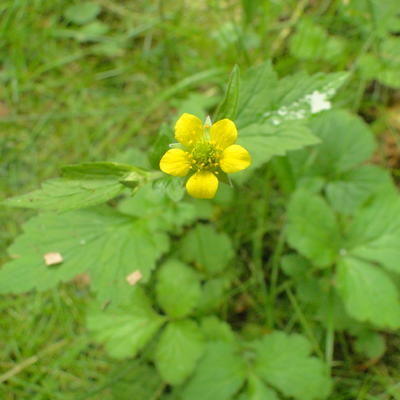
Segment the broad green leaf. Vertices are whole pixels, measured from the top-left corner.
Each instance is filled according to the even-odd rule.
[[[87,317],[87,326],[97,341],[104,344],[109,354],[116,358],[134,357],[147,343],[155,334],[164,322],[164,318],[156,313],[152,308],[148,299],[140,287],[136,287],[128,304],[103,311],[101,310],[92,310]]]
[[[400,308],[399,295],[395,285],[384,271],[380,268],[365,261],[351,257],[345,257],[339,262],[338,266],[336,279],[338,290],[344,301],[348,313],[356,319],[363,322],[369,322],[378,327],[383,327],[396,328],[400,327]]]
[[[219,233],[210,225],[198,224],[195,228],[190,231],[182,240],[180,248],[183,260],[194,263],[200,270],[204,270],[207,274],[212,275],[216,274],[224,270],[229,262],[234,256],[234,252],[230,238],[224,233]]]
[[[181,318],[190,314],[198,303],[201,294],[200,281],[195,271],[186,265],[176,260],[169,260],[162,265],[157,274],[156,291],[157,299],[160,306],[171,318]]]
[[[366,201],[374,192],[377,192],[386,185],[391,185],[389,173],[383,169],[376,166],[370,166],[366,165],[342,174],[335,179],[329,182],[326,186],[326,193],[328,200],[333,208],[341,214],[352,215],[362,203]]]
[[[33,218],[24,225],[24,233],[18,237],[9,250],[12,260],[0,269],[0,293],[21,293],[32,289],[45,290],[55,286],[61,281],[68,281],[78,274],[85,272],[89,273],[93,290],[104,300],[111,300],[116,303],[125,300],[132,290],[126,280],[127,275],[138,269],[143,276],[142,281],[147,281],[157,260],[168,248],[168,238],[163,232],[151,230],[147,221],[133,218],[106,207],[96,209],[81,210],[62,214],[44,214]],[[55,252],[60,254],[63,260],[60,264],[47,266],[44,259],[44,255]]]
[[[274,70],[270,61],[267,61],[258,66],[250,68],[244,75],[241,84],[236,122],[239,129],[239,136],[240,134],[240,129],[259,121],[264,113],[272,108],[273,94],[273,90],[276,86],[278,81],[276,72]]]
[[[107,373],[107,377],[112,383],[109,388],[112,394],[112,400],[139,400],[150,399],[158,394],[164,384],[155,368],[142,360],[135,359],[135,360],[125,360],[117,363],[113,363],[113,367],[112,371]]]
[[[298,150],[307,146],[316,144],[320,142],[318,138],[312,134],[306,123],[302,121],[288,121],[281,124],[275,125],[268,121],[261,124],[256,124],[250,125],[240,131],[239,134],[238,143],[246,148],[249,152],[252,158],[251,170],[256,169],[268,161],[274,156],[279,156],[284,155],[289,151]]]
[[[190,320],[183,320],[170,322],[163,331],[155,348],[155,364],[161,375],[165,381],[173,385],[180,385],[186,378],[192,374],[198,360],[201,356],[203,351],[203,338],[202,333],[196,323]]]
[[[258,376],[250,375],[247,382],[247,386],[245,392],[239,396],[238,400],[279,400],[279,398],[275,391],[267,386]]]
[[[169,198],[175,202],[179,202],[184,197],[185,193],[184,181],[173,176],[166,176],[154,182],[153,186],[154,190],[166,194]]]
[[[359,212],[353,222],[349,229],[348,236],[348,251],[353,255],[370,261],[374,263],[379,263],[383,266],[395,272],[400,273],[400,198],[396,190],[394,193],[387,191],[383,191],[370,204]]]
[[[297,334],[289,335],[282,332],[275,332],[265,336],[254,345],[256,352],[256,372],[267,383],[279,391],[285,396],[301,400],[324,399],[329,395],[331,384],[326,368],[322,362],[318,359],[310,356],[311,346],[305,338]]]
[[[19,196],[7,199],[2,203],[6,206],[39,209],[47,211],[67,211],[76,209],[89,207],[104,203],[120,194],[124,190],[124,186],[119,182],[112,179],[108,180],[73,180],[60,178],[46,181],[42,185],[41,189]]]
[[[215,342],[207,344],[205,354],[200,360],[198,365],[192,377],[188,382],[182,392],[182,400],[203,400],[207,399],[230,400],[239,390],[244,383],[246,372],[246,366],[244,361],[238,353],[235,345],[223,342]]]
[[[320,196],[308,192],[304,190],[298,190],[293,195],[289,203],[288,212],[287,238],[289,244],[304,256],[310,258],[315,265],[321,267],[325,267],[334,263],[341,247],[341,240],[339,228],[334,214],[332,210]]]
[[[201,321],[201,329],[205,337],[209,341],[220,341],[225,342],[234,343],[236,339],[235,338],[234,333],[232,329],[229,324],[221,320],[214,315],[205,317]]]
[[[101,9],[100,5],[99,5],[94,2],[80,2],[79,4],[73,5],[67,8],[64,13],[64,17],[70,22],[72,22],[76,24],[81,25],[85,24],[94,20],[97,16],[100,13]]]
[[[276,126],[288,121],[296,121],[308,118],[312,115],[331,108],[330,100],[347,79],[349,75],[345,71],[327,74],[320,73],[310,76],[304,73],[300,73],[283,78],[276,87],[274,91],[269,94],[273,99],[273,105],[262,114],[261,122],[268,120]]]
[[[371,157],[375,148],[375,143],[372,132],[368,127],[360,118],[345,111],[339,110],[332,110],[332,111],[321,113],[313,118],[310,125],[313,133],[320,139],[320,144],[310,149],[306,149],[300,152],[293,153],[289,155],[293,171],[298,177],[306,175],[319,175],[327,178],[328,181],[334,181],[341,173],[345,173],[349,170],[357,166]]]
[[[39,209],[47,211],[66,211],[81,208],[85,208],[104,203],[120,194],[125,186],[134,188],[151,178],[152,173],[131,165],[107,162],[96,162],[72,165],[62,167],[63,178],[49,180],[43,183],[42,188],[27,194],[11,198],[4,201],[4,204],[9,206]]]
[[[233,120],[235,120],[237,112],[239,96],[240,84],[240,71],[239,66],[235,65],[231,73],[230,77],[224,98],[217,108],[216,113],[214,119],[216,121],[226,118]]]
[[[370,331],[363,331],[362,333],[358,334],[355,342],[354,343],[354,347],[355,351],[362,354],[371,359],[379,358],[385,353],[386,349],[386,345],[384,336],[376,332]]]

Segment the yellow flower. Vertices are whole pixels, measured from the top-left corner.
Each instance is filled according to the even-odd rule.
[[[167,174],[181,177],[191,174],[186,184],[187,191],[193,197],[203,199],[209,199],[214,197],[218,188],[218,175],[222,173],[232,173],[240,171],[248,167],[251,163],[250,154],[242,146],[235,144],[237,137],[237,130],[234,122],[228,119],[222,119],[209,127],[209,123],[203,124],[199,118],[185,112],[177,121],[175,127],[175,137],[183,148],[174,148],[167,151],[160,161],[160,169]]]

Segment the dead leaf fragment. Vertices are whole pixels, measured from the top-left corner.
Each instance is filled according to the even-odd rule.
[[[142,274],[139,270],[135,270],[130,274],[126,276],[126,281],[127,281],[129,285],[133,286],[142,278]]]
[[[63,258],[61,254],[57,252],[49,252],[44,255],[44,260],[47,266],[50,266],[59,264],[63,262]]]

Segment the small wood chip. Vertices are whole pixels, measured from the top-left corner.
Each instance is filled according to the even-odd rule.
[[[61,254],[57,252],[49,252],[44,255],[44,260],[47,266],[50,266],[59,264],[63,262],[63,258]]]
[[[142,274],[139,270],[135,270],[130,274],[126,276],[126,281],[127,281],[129,285],[133,286],[142,278]]]

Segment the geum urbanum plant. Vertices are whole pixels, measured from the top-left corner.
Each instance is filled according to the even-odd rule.
[[[223,119],[212,125],[209,117],[204,125],[199,118],[193,115],[185,113],[177,121],[175,127],[175,137],[182,148],[175,148],[168,150],[160,160],[160,169],[164,172],[173,176],[181,177],[192,173],[186,184],[186,188],[191,197],[202,199],[210,199],[214,197],[218,188],[218,177],[225,173],[234,173],[246,169],[251,163],[250,154],[242,146],[235,144],[237,137],[237,130],[234,122],[228,119]]]
[[[62,168],[62,177],[48,181],[39,190],[4,201],[5,205],[37,209],[42,211],[24,225],[23,232],[9,248],[10,261],[0,269],[0,293],[21,293],[32,290],[47,290],[82,273],[88,274],[93,295],[88,311],[87,324],[94,337],[115,358],[137,358],[139,366],[158,383],[152,388],[148,388],[141,400],[153,398],[188,400],[244,400],[290,398],[302,400],[327,398],[332,384],[323,357],[330,367],[331,341],[327,341],[325,354],[319,344],[292,330],[299,325],[280,323],[282,330],[273,329],[274,324],[266,322],[267,304],[264,300],[272,297],[265,290],[262,264],[255,280],[248,262],[242,261],[231,237],[221,229],[214,217],[221,212],[217,197],[212,201],[183,198],[182,177],[187,176],[186,189],[192,197],[210,199],[216,194],[219,180],[225,183],[225,174],[232,173],[233,189],[265,180],[265,165],[271,158],[321,142],[308,123],[312,115],[331,105],[330,99],[346,79],[347,73],[306,75],[302,73],[279,80],[269,61],[252,68],[240,79],[238,66],[233,69],[225,95],[217,109],[213,125],[187,113],[178,118],[175,128],[175,137],[182,147],[167,148],[173,137],[168,126],[163,126],[147,159],[140,160],[136,152],[132,165],[112,162],[83,163]],[[266,296],[256,296],[257,313],[248,312],[246,321],[239,321],[232,327],[231,302],[233,284]],[[287,158],[281,157],[275,165],[279,182],[283,185],[291,174]],[[249,322],[258,326],[251,336],[244,334],[240,325]],[[290,244],[306,256],[314,255],[297,243],[292,232]],[[268,197],[257,200],[267,205]],[[241,190],[241,198],[246,199],[246,191]],[[58,255],[49,262],[49,254]],[[328,336],[332,339],[332,325]]]

